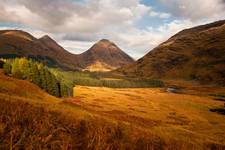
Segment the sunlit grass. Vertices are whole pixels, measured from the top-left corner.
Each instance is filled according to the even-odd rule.
[[[179,94],[173,94],[165,93],[163,89],[159,88],[123,88],[119,89],[100,87],[89,87],[75,86],[75,98],[60,99],[49,95],[34,85],[26,81],[9,78],[0,73],[0,84],[5,87],[0,89],[0,149],[17,149],[21,148],[36,149],[189,149],[209,149],[213,147],[218,149],[225,145],[223,132],[224,130],[224,116],[208,111],[211,106],[217,106],[223,103],[219,101],[214,101],[210,98]]]

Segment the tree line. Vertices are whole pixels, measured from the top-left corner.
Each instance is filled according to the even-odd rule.
[[[41,63],[35,61],[31,59],[23,58],[17,58],[15,59],[10,59],[4,60],[4,62],[3,69],[5,74],[13,77],[19,79],[27,80],[37,85],[44,90],[50,94],[57,97],[63,97],[72,96],[73,88],[73,87],[66,85],[62,80],[58,80],[55,75],[51,73],[49,69]]]
[[[101,73],[84,72],[64,71],[57,69],[51,69],[51,73],[52,71],[56,77],[59,78],[63,79],[66,84],[71,85],[92,86],[101,87],[120,88],[152,88],[156,87],[156,88],[160,87],[164,87],[164,83],[160,80],[152,79],[142,79],[122,78],[111,77],[107,78],[108,77]]]
[[[126,79],[116,80],[118,79],[112,80],[99,79],[89,78],[77,78],[73,80],[75,85],[92,86],[102,87],[119,88],[147,88],[152,87],[150,88],[159,87],[163,87],[164,85],[164,83],[162,81],[158,80],[147,80],[142,79],[136,80],[135,79],[131,80],[124,80]]]

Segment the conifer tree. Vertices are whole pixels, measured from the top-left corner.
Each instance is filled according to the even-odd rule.
[[[4,72],[6,75],[10,75],[11,73],[11,65],[9,61],[6,61],[4,65],[3,66]]]
[[[47,91],[52,94],[52,87],[51,82],[52,84],[52,77],[47,69],[46,68],[44,69],[46,81],[46,88],[47,86],[46,91]]]
[[[71,92],[73,88],[68,86],[67,84],[63,82],[63,79],[60,79],[55,76],[49,69],[42,64],[40,63],[38,63],[30,59],[31,60],[29,60],[25,58],[17,58],[13,60],[6,60],[4,66],[3,65],[5,74],[10,75],[11,75],[16,78],[27,80],[28,80],[37,85],[41,88],[43,89],[50,94],[55,96],[58,97],[72,96]]]
[[[21,71],[20,72],[19,62],[19,58],[17,58],[13,61],[12,66],[12,68],[11,73],[12,71],[12,76],[16,78],[21,79],[23,78],[23,75]]]
[[[41,87],[41,82],[40,73],[38,69],[38,67],[36,63],[32,62],[31,66],[30,64],[31,67],[30,68],[31,74],[31,78],[32,82]]]
[[[39,64],[38,67],[40,75],[40,84],[41,86],[40,87],[46,91],[47,91],[47,83],[46,79],[45,70],[43,64]]]
[[[30,70],[29,63],[27,59],[25,58],[21,58],[18,60],[19,66],[19,71],[21,72],[22,78],[23,79],[28,79],[29,78]]]
[[[51,76],[51,88],[53,95],[57,96],[58,98],[60,94],[59,93],[59,88],[58,83],[54,75],[52,74],[51,73],[52,78]]]
[[[60,95],[63,97],[65,97],[66,93],[65,95],[66,91],[65,93],[66,89],[66,88],[64,84],[63,85],[61,81],[60,84]]]

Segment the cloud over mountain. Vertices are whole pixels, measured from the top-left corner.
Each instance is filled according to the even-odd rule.
[[[30,31],[35,35],[39,36],[41,33],[46,34],[50,34],[60,43],[64,46],[70,48],[69,50],[76,53],[82,49],[76,49],[86,44],[87,46],[83,50],[90,48],[88,44],[103,38],[111,39],[120,45],[123,49],[134,57],[139,58],[145,54],[149,47],[153,48],[173,34],[184,28],[211,21],[215,21],[224,17],[224,1],[220,0],[210,0],[206,1],[202,0],[188,0],[184,1],[176,0],[169,1],[161,0],[155,5],[146,3],[150,1],[142,0],[76,0],[6,0],[8,1],[0,0],[0,28],[17,28]],[[158,22],[158,24],[153,26],[151,22]],[[73,45],[76,43],[81,43],[81,45]],[[161,7],[164,9],[157,9]]]

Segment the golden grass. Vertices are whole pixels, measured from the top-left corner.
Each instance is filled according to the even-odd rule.
[[[83,71],[98,72],[98,71],[105,72],[112,71],[110,70],[116,69],[116,68],[107,64],[105,64],[99,61],[96,61],[95,63],[88,66],[84,69],[83,70]]]
[[[224,116],[213,113],[208,111],[208,107],[221,105],[222,103],[218,101],[214,101],[209,98],[186,95],[167,94],[160,89],[117,89],[90,87],[76,87],[76,98],[59,99],[49,95],[36,86],[28,82],[7,77],[0,73],[0,149],[92,149],[100,150],[111,149],[141,149],[212,149],[210,148],[220,149],[224,148]]]
[[[95,87],[89,87],[75,86],[75,98],[70,101],[80,106],[88,111],[108,119],[112,119],[114,121],[121,121],[129,125],[138,127],[139,128],[153,133],[162,137],[191,142],[197,144],[203,144],[206,142],[214,142],[220,144],[225,145],[225,116],[209,111],[210,108],[223,106],[224,102],[214,100],[207,96],[200,96],[181,94],[166,93],[164,89],[118,89]]]

